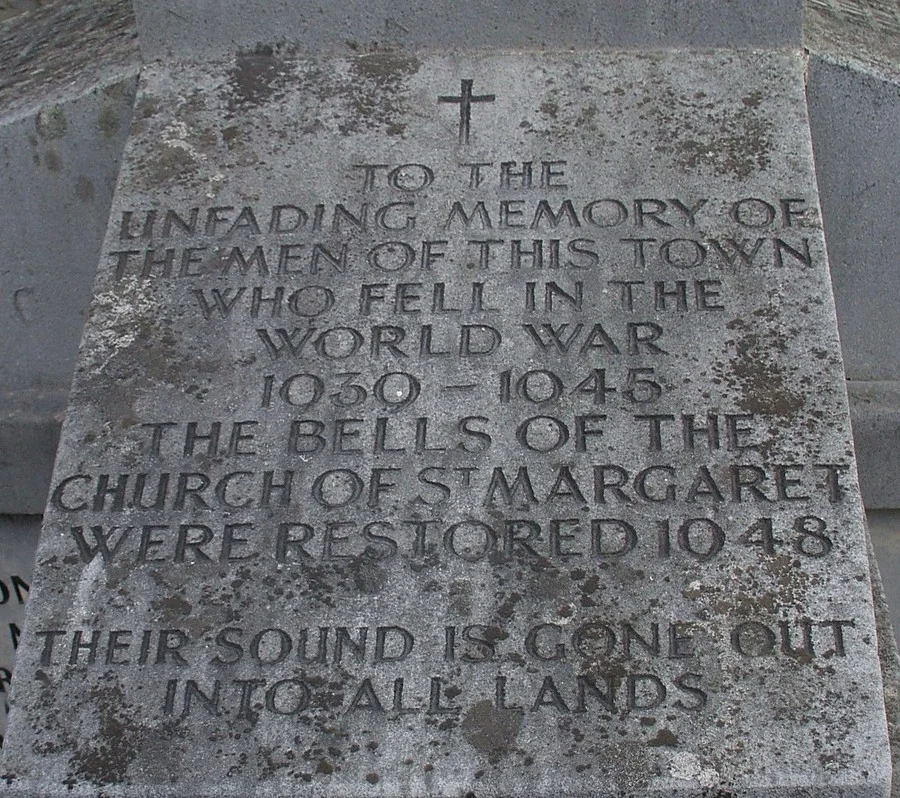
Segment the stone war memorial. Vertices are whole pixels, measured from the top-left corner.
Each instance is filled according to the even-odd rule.
[[[798,4],[613,4],[421,7],[413,3],[335,9],[152,1],[136,8],[144,66],[59,449],[18,654],[0,788],[8,796],[785,796],[888,796],[892,777],[867,552],[807,118]]]

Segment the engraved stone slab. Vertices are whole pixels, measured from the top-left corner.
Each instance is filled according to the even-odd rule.
[[[362,56],[305,60],[262,50],[225,64],[145,72],[58,459],[17,672],[3,783],[13,795],[514,795],[886,795],[889,761],[862,517],[808,135],[801,56],[783,53]]]

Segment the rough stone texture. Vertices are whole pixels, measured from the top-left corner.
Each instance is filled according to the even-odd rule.
[[[871,510],[866,513],[868,527],[885,586],[884,599],[889,607],[896,638],[900,641],[900,568],[900,510]]]
[[[0,366],[0,513],[43,513],[58,435],[118,170],[118,162],[129,126],[139,63],[129,2],[67,3],[58,2],[25,14],[0,28],[0,187],[4,201],[4,222],[0,230],[0,338],[3,342]]]
[[[856,449],[858,454],[861,491],[867,506],[873,509],[900,508],[900,421],[900,381],[850,381],[848,385],[851,401],[851,413]]]
[[[281,0],[226,0],[143,0],[135,4],[142,51],[146,60],[200,57],[227,54],[259,45],[290,44],[306,52],[363,52],[398,48],[402,50],[584,48],[740,47],[799,46],[802,36],[802,0],[767,0],[749,4],[740,0],[636,0],[626,3],[615,0],[598,0],[555,3],[521,0],[515,3],[450,0],[437,4],[415,0],[350,0],[340,3],[305,4]]]
[[[5,734],[8,708],[7,695],[15,659],[15,650],[24,620],[25,608],[40,528],[40,516],[20,517],[0,516],[0,595],[0,691],[3,701],[2,713],[0,717],[0,745]]]
[[[263,50],[217,66],[145,71],[62,440],[17,673],[3,781],[7,795],[321,795],[759,795],[887,796],[889,755],[864,532],[803,98],[804,61],[788,53],[363,57],[299,61]],[[616,280],[636,280],[631,308]],[[685,304],[653,289],[676,290],[684,280]],[[458,101],[471,91],[470,127]],[[297,657],[305,629],[309,663]],[[313,653],[327,630],[324,662]],[[514,176],[527,160],[534,179]]]

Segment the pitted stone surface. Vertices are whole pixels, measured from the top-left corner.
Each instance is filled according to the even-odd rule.
[[[61,444],[17,670],[3,787],[9,795],[485,795],[888,795],[890,764],[866,547],[804,105],[804,61],[786,53],[373,56],[297,60],[263,48],[222,65],[145,70]]]

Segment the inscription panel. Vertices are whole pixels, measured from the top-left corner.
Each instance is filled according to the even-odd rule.
[[[886,737],[858,492],[805,117],[801,61],[782,55],[511,56],[419,59],[378,54],[337,61],[303,61],[260,52],[214,69],[145,73],[57,465],[20,658],[6,780],[10,791],[188,794],[488,795],[802,792],[882,794],[887,782]]]

